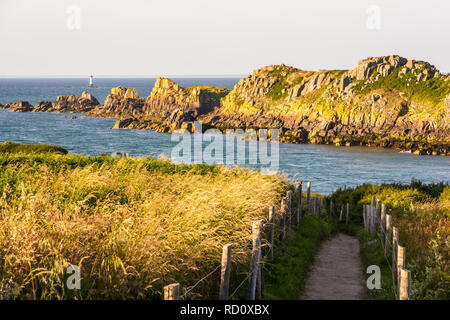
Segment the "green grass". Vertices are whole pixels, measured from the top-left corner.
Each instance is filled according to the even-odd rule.
[[[22,144],[11,142],[5,142],[2,144],[0,144],[0,153],[24,153],[28,154],[33,153],[46,153],[63,154],[67,154],[68,151],[61,147],[53,145],[39,144]]]
[[[434,77],[425,81],[417,81],[417,76],[410,71],[401,77],[399,75],[400,67],[395,70],[390,74],[384,77],[380,77],[376,82],[366,84],[365,81],[360,81],[354,88],[354,92],[358,94],[367,94],[375,90],[380,89],[390,90],[395,89],[405,93],[410,101],[420,103],[430,103],[432,107],[436,105],[440,102],[450,93],[450,82],[442,77]]]
[[[267,94],[271,99],[275,101],[279,100],[284,99],[287,97],[289,89],[296,86],[296,85],[301,83],[305,77],[299,76],[291,82],[287,82],[286,77],[281,78],[272,86],[271,90]]]
[[[113,165],[122,161],[119,157],[97,156],[88,156],[68,154],[64,156],[58,153],[48,154],[39,154],[32,152],[19,152],[17,153],[6,153],[0,154],[0,166],[11,165],[30,165],[34,166],[45,165],[55,170],[81,168],[91,166],[95,168],[99,168],[104,165]],[[201,175],[210,174],[216,174],[220,171],[220,167],[206,164],[175,164],[167,159],[144,158],[140,159],[129,158],[126,165],[130,168],[134,168],[138,166],[143,166],[150,172],[157,172],[167,174],[176,174],[174,173],[184,174],[189,173]]]
[[[287,240],[282,242],[278,241],[274,246],[274,250],[275,256],[273,265],[267,265],[265,275],[266,299],[284,300],[297,299],[300,297],[309,269],[319,248],[321,243],[332,235],[336,229],[336,225],[334,221],[330,219],[317,217],[311,214],[307,214],[301,221],[298,229],[294,228],[292,234]]]

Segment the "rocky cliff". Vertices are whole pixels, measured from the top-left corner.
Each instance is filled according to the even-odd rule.
[[[205,86],[198,86],[183,88],[171,80],[166,78],[158,78],[150,94],[147,98],[139,98],[135,89],[128,89],[124,87],[113,88],[107,97],[103,105],[96,108],[88,113],[87,116],[98,117],[115,117],[120,119],[113,128],[151,129],[160,132],[170,132],[178,128],[184,127],[189,129],[193,127],[193,121],[198,117],[213,111],[220,106],[220,100],[227,95],[230,90]]]
[[[442,74],[433,66],[426,62],[411,60],[394,55],[381,57],[370,57],[360,61],[353,70],[331,70],[307,71],[283,65],[265,66],[239,81],[231,91],[212,87],[200,87],[182,88],[171,80],[163,78],[158,79],[149,97],[145,99],[139,98],[127,88],[115,88],[102,107],[97,107],[88,114],[96,116],[109,116],[121,118],[116,124],[115,128],[151,129],[162,132],[170,132],[178,128],[193,129],[192,122],[197,119],[204,124],[204,128],[215,127],[224,130],[228,128],[280,128],[280,141],[295,143],[318,143],[350,146],[354,145],[391,147],[420,154],[449,154],[450,148],[450,76]]]
[[[361,145],[393,147],[421,154],[445,154],[449,153],[450,135],[450,76],[441,74],[435,67],[425,62],[410,60],[395,55],[383,57],[369,58],[360,61],[357,67],[351,70],[323,70],[315,72],[301,70],[283,65],[269,66],[259,69],[240,81],[222,101],[222,107],[219,112],[206,116],[203,121],[222,129],[226,128],[265,127],[282,129],[281,141],[297,143],[304,142],[343,145]]]

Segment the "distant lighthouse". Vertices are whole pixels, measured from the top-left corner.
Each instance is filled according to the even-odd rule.
[[[87,87],[93,87],[93,75],[91,74],[89,78],[89,86]]]

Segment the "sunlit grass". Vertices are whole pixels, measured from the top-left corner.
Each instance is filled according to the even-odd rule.
[[[205,166],[175,165],[169,162],[150,159],[124,159],[105,157],[86,157],[70,155],[40,154],[0,154],[0,299],[66,299],[115,298],[119,299],[160,298],[163,285],[181,281],[183,286],[190,286],[220,263],[222,246],[227,243],[233,244],[233,271],[248,270],[252,221],[266,217],[269,206],[278,206],[288,181],[278,176],[268,176],[250,170]],[[65,270],[69,264],[80,265],[82,273],[82,287],[80,291],[67,290],[65,286]],[[218,285],[216,276],[208,285],[193,293],[200,298],[216,298]]]

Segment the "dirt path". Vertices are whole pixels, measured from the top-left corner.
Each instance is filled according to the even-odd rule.
[[[306,281],[304,292],[300,299],[309,300],[313,299],[322,300],[360,300],[366,298],[366,283],[363,277],[361,260],[360,259],[360,251],[359,242],[356,238],[343,234],[339,235],[323,243],[315,259],[314,263]]]

